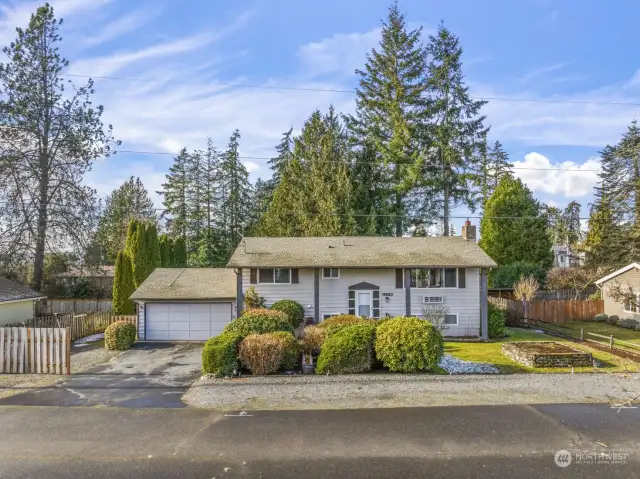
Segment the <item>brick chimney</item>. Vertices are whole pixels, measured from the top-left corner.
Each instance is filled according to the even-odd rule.
[[[462,228],[462,234],[461,234],[464,239],[468,241],[476,241],[476,226],[471,224],[470,220],[466,220],[465,223]]]

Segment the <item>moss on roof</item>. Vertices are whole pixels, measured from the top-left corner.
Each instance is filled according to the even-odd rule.
[[[236,295],[236,275],[232,269],[218,268],[157,268],[150,275],[130,297],[134,300],[197,300],[234,299]]]
[[[472,267],[496,267],[496,263],[473,241],[468,241],[460,237],[361,237],[245,237],[233,254],[227,267],[409,267],[432,266]]]

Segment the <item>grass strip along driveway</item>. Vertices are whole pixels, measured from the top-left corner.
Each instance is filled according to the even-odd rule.
[[[502,373],[558,373],[569,372],[582,373],[603,372],[640,371],[640,365],[632,361],[618,357],[610,353],[599,351],[582,344],[578,344],[571,341],[537,332],[533,330],[518,328],[506,328],[507,337],[496,341],[486,342],[445,342],[445,353],[464,360],[492,364]],[[560,343],[565,343],[574,348],[591,353],[597,362],[597,368],[589,367],[563,368],[534,368],[517,363],[503,355],[501,349],[503,343],[518,341],[554,341]],[[609,325],[604,325],[597,323],[573,322],[572,328],[577,328],[577,338],[581,327],[578,323],[591,325],[595,324],[602,327],[606,326],[620,333],[620,340],[624,333],[634,333],[637,341],[640,337],[640,333]],[[608,334],[604,332],[600,334]]]

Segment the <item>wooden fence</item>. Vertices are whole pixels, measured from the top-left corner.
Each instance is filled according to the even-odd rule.
[[[36,303],[36,312],[41,315],[51,314],[86,313],[102,312],[111,311],[112,307],[112,299],[50,299]]]
[[[70,363],[71,336],[69,328],[38,328],[16,327],[2,327],[0,331],[0,373],[35,374],[70,374]]]
[[[32,319],[12,326],[18,326],[36,328],[68,328],[70,331],[70,340],[73,341],[90,335],[104,332],[107,327],[114,322],[122,320],[135,324],[137,332],[137,316],[133,315],[129,316],[120,316],[114,315],[110,312],[100,312],[102,313],[78,314],[53,314],[41,316]]]
[[[498,298],[492,297],[488,300],[493,304],[507,311],[507,317],[508,321],[518,321],[523,319],[533,319],[553,323],[557,323],[571,321],[579,321],[592,320],[598,314],[603,313],[604,309],[604,302],[601,300],[592,300],[542,301],[536,300],[527,302],[527,307],[526,318],[523,302],[504,298]]]

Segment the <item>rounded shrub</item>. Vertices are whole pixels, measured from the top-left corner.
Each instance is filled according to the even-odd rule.
[[[295,301],[291,300],[284,299],[276,302],[269,309],[282,312],[286,314],[291,325],[295,329],[304,319],[304,307]]]
[[[637,320],[631,319],[622,319],[617,322],[617,326],[628,329],[635,329],[636,325],[640,324]]]
[[[491,339],[500,338],[505,336],[505,326],[506,314],[504,310],[497,307],[491,303],[488,303],[488,337]]]
[[[316,372],[320,374],[340,374],[359,373],[370,370],[373,362],[373,342],[376,330],[374,324],[356,324],[345,327],[328,338],[324,343],[317,361]]]
[[[608,319],[608,315],[604,313],[602,313],[595,316],[594,319],[595,322],[604,322]]]
[[[375,352],[378,359],[382,361],[384,365],[392,371],[408,372],[425,371],[433,369],[439,362],[443,353],[443,338],[433,327],[430,322],[413,317],[397,317],[384,323],[377,328],[375,343]]]
[[[636,331],[640,331],[640,324],[639,324],[635,326],[635,329]]]
[[[300,346],[294,335],[288,332],[279,331],[272,333],[265,333],[279,340],[283,344],[284,350],[284,356],[281,367],[285,370],[294,370],[300,365]]]
[[[257,375],[265,375],[275,372],[279,370],[283,362],[285,354],[285,347],[283,341],[272,334],[251,334],[246,337],[240,342],[238,350],[238,357],[243,365],[253,373]]]
[[[243,337],[235,333],[224,333],[211,338],[205,343],[202,353],[202,367],[203,373],[211,374],[217,377],[230,377],[235,375],[239,372],[238,353],[238,345]]]
[[[606,321],[608,324],[612,324],[614,325],[619,321],[620,317],[616,315],[612,315],[608,317]]]
[[[105,344],[106,349],[111,350],[117,350],[121,351],[128,350],[134,343],[136,339],[136,328],[134,324],[124,321],[116,321],[107,327],[104,334]]]
[[[365,324],[373,325],[375,320],[367,319],[353,315],[345,314],[331,317],[321,322],[318,326],[319,327],[325,330],[326,337],[328,337],[347,327],[354,325]]]
[[[225,333],[234,333],[239,335],[245,337],[251,334],[261,334],[270,332],[283,331],[288,332],[293,334],[293,328],[289,322],[286,314],[282,312],[268,309],[251,309],[245,311],[240,318],[235,319],[226,326],[223,331]]]

